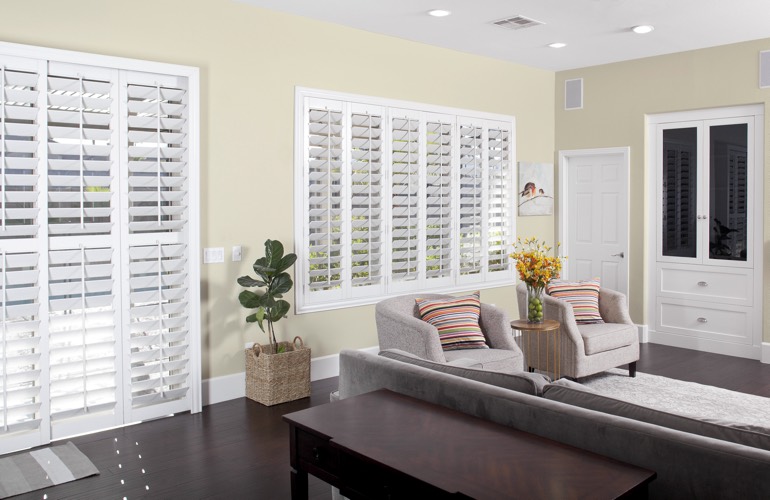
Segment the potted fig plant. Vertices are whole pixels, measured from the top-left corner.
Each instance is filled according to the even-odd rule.
[[[265,243],[265,256],[256,260],[253,265],[256,278],[246,275],[237,279],[238,284],[247,288],[256,288],[258,291],[244,290],[239,294],[239,302],[243,307],[255,310],[245,318],[248,323],[257,323],[261,330],[268,334],[268,347],[255,342],[253,347],[246,350],[246,394],[248,398],[269,406],[310,396],[310,349],[304,346],[302,339],[297,336],[293,342],[277,342],[274,324],[287,316],[291,305],[282,297],[293,288],[293,282],[287,271],[294,265],[297,256],[293,253],[284,254],[284,247],[280,241],[268,239]]]

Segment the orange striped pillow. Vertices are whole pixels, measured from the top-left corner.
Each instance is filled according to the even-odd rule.
[[[443,350],[452,350],[482,348],[488,348],[479,325],[480,309],[480,295],[478,291],[468,296],[443,299],[415,299],[422,319],[437,328]]]
[[[566,301],[572,305],[575,318],[578,324],[593,324],[604,323],[600,314],[598,301],[599,297],[600,281],[598,277],[591,280],[573,282],[561,281],[555,280],[549,283],[546,288],[547,293],[553,297]]]

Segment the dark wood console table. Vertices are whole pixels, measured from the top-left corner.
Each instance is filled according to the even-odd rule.
[[[656,473],[553,441],[390,391],[381,390],[288,414],[283,417],[290,425],[291,490],[293,499],[307,499],[309,473],[339,488],[343,495],[354,498],[539,498],[646,498],[648,484],[655,478]]]

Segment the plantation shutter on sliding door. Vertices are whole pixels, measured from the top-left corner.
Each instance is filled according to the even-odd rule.
[[[44,399],[42,373],[46,360],[42,358],[43,335],[40,329],[41,319],[40,288],[40,258],[38,238],[40,208],[39,189],[41,139],[45,134],[41,124],[42,112],[40,108],[41,66],[37,61],[0,56],[0,204],[0,317],[2,321],[0,337],[0,397],[2,404],[0,411],[0,452],[40,444],[44,432],[42,407]]]
[[[129,300],[124,320],[126,336],[126,390],[131,394],[126,409],[126,421],[131,422],[191,409],[190,265],[189,236],[188,94],[185,79],[127,72],[125,88],[127,107],[126,128],[127,208],[128,216],[123,235],[127,258],[125,262],[124,296]]]
[[[117,425],[122,422],[118,381],[119,359],[119,283],[112,244],[118,239],[117,220],[117,197],[114,180],[117,172],[117,70],[51,62],[48,69],[47,86],[48,155],[47,174],[47,231],[49,238],[48,265],[48,328],[51,436],[55,438]]]

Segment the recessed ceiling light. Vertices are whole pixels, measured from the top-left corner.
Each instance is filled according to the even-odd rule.
[[[548,45],[550,48],[554,48],[556,49],[565,47],[568,44],[561,42],[555,42]]]
[[[428,11],[428,15],[435,17],[445,17],[451,15],[451,11],[442,9],[433,9],[435,10]]]
[[[639,25],[632,28],[632,32],[639,34],[646,34],[651,32],[654,30],[654,26],[650,25]]]

